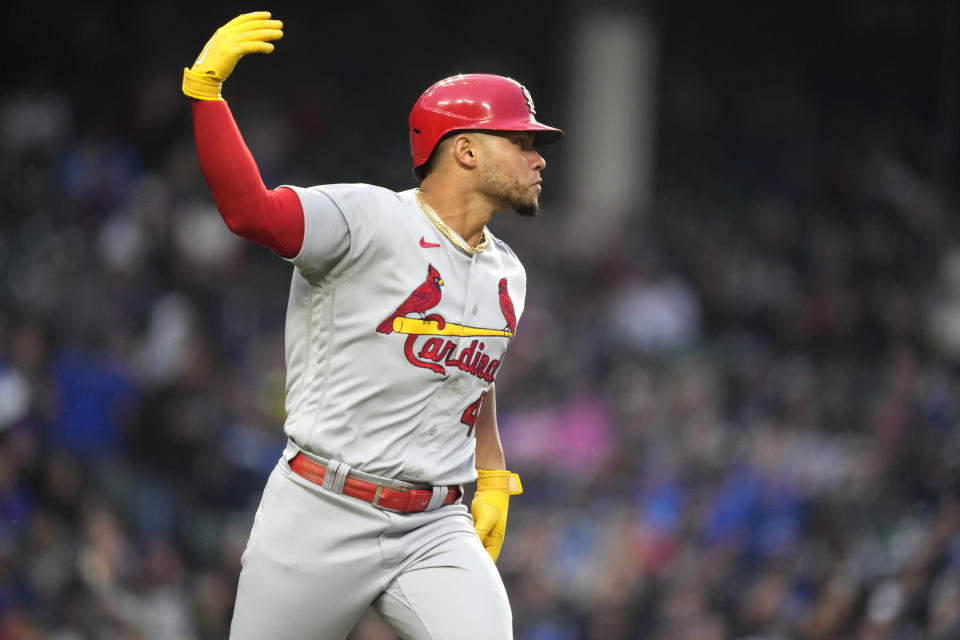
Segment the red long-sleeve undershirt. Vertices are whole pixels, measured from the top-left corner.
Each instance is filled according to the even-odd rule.
[[[285,188],[268,190],[263,183],[257,166],[242,137],[226,102],[198,100],[192,102],[195,141],[201,169],[223,219],[234,233],[268,247],[283,257],[292,258],[300,252],[304,234],[304,214],[299,198],[292,190]]]

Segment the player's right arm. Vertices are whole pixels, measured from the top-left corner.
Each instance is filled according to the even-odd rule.
[[[195,140],[201,168],[221,214],[230,229],[237,234],[266,246],[287,259],[298,255],[302,246],[304,234],[304,214],[300,200],[292,190],[284,188],[269,190],[265,187],[255,162],[241,135],[229,108],[221,95],[222,84],[233,70],[238,60],[249,52],[270,53],[274,47],[270,42],[282,37],[282,22],[270,19],[270,12],[256,12],[239,16],[220,28],[209,40],[190,69],[184,69],[182,89],[184,94],[194,99],[192,106]]]

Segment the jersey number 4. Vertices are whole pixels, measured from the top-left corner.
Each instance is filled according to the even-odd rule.
[[[473,434],[476,423],[481,405],[486,393],[485,391],[472,403],[465,409],[461,417],[461,423],[466,424],[469,428],[466,435],[469,437]]]

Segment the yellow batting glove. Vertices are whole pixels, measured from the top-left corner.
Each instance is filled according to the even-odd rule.
[[[504,538],[510,496],[522,493],[522,487],[518,475],[504,470],[495,470],[491,471],[478,469],[477,487],[471,505],[471,512],[476,532],[486,550],[495,562],[498,558]]]
[[[249,53],[271,53],[275,46],[270,42],[282,38],[282,21],[272,20],[270,12],[263,11],[240,15],[218,29],[205,46],[190,69],[184,69],[182,88],[184,95],[201,100],[221,100],[221,85],[233,70],[240,58]]]

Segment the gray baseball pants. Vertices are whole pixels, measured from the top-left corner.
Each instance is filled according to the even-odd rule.
[[[381,510],[365,502],[324,489],[294,474],[282,458],[268,479],[244,554],[230,636],[233,640],[343,640],[370,605],[401,638],[416,640],[503,640],[512,638],[512,619],[507,595],[498,571],[475,534],[467,507],[458,503],[423,512],[401,515]]]

